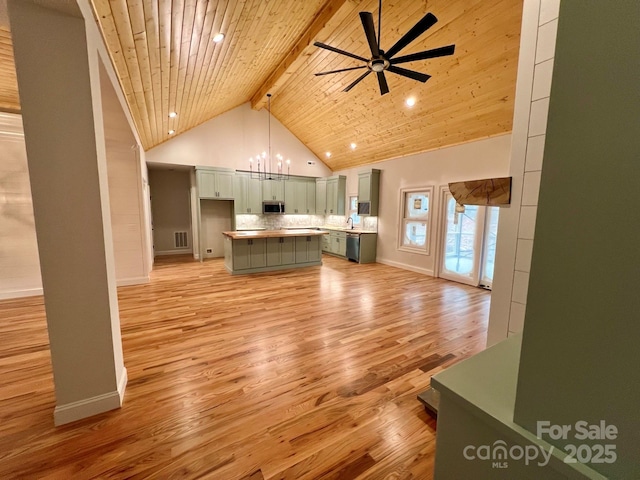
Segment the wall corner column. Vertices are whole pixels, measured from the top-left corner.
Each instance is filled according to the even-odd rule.
[[[127,379],[123,360],[116,286],[100,87],[99,59],[96,46],[87,34],[85,22],[80,13],[76,16],[43,7],[29,0],[9,0],[8,4],[20,95],[39,253],[56,396],[54,419],[57,426],[121,406]]]

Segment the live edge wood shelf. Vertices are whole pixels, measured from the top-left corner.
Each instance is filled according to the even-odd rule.
[[[248,231],[237,232],[237,231],[224,232],[225,267],[232,274],[240,274],[253,273],[321,265],[321,238],[326,232],[308,229],[298,230]]]

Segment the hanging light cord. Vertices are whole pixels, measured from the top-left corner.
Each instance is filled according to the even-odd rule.
[[[269,174],[271,177],[272,167],[271,158],[272,154],[271,147],[271,130],[270,126],[271,122],[271,94],[269,93],[267,94],[268,100],[268,116],[269,114],[268,121],[268,144],[269,166]]]

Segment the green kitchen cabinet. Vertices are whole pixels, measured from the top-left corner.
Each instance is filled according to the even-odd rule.
[[[256,178],[251,178],[251,174],[236,173],[234,181],[235,209],[235,214],[262,214],[262,182]]]
[[[262,197],[263,201],[274,201],[285,202],[285,185],[286,181],[276,180],[271,180],[267,179],[267,180],[262,181]]]
[[[329,252],[331,251],[331,247],[330,234],[326,234],[322,236],[322,251],[325,252]]]
[[[267,266],[287,265],[296,263],[296,238],[292,237],[288,238],[284,237],[279,237],[277,238],[267,238],[266,254],[267,256]]]
[[[360,172],[358,175],[358,214],[362,216],[377,216],[379,207],[379,194],[380,170],[376,169],[372,169],[365,172]]]
[[[267,245],[266,238],[257,238],[255,239],[241,239],[233,240],[233,269],[238,270],[259,268],[267,266]]]
[[[196,167],[196,183],[199,198],[214,199],[223,199],[234,200],[234,180],[235,174],[234,170],[203,167]]]
[[[307,209],[307,213],[312,215],[316,214],[316,185],[315,181],[306,181],[306,191],[307,201],[306,205]]]
[[[321,238],[318,236],[309,236],[305,237],[295,237],[295,263],[301,263],[316,262],[321,260]]]
[[[326,184],[326,214],[331,215],[345,215],[346,176],[336,176],[334,177],[328,177]]]
[[[327,178],[316,178],[316,214],[321,215],[325,215],[327,212],[326,208],[327,200]]]
[[[285,183],[285,206],[287,214],[315,214],[316,183],[305,178],[292,178]]]
[[[332,231],[329,236],[330,240],[329,252],[339,256],[346,257],[346,232]]]

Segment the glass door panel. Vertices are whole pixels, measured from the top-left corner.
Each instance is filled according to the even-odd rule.
[[[441,263],[440,276],[447,279],[478,286],[482,241],[482,230],[484,226],[484,208],[471,205],[465,206],[463,211],[456,207],[457,203],[449,192],[443,192],[444,207],[443,244],[441,256]]]
[[[484,231],[484,239],[483,256],[481,268],[481,273],[480,284],[489,288],[491,288],[493,280],[495,263],[496,243],[498,226],[499,212],[499,207],[486,207],[486,215]]]

